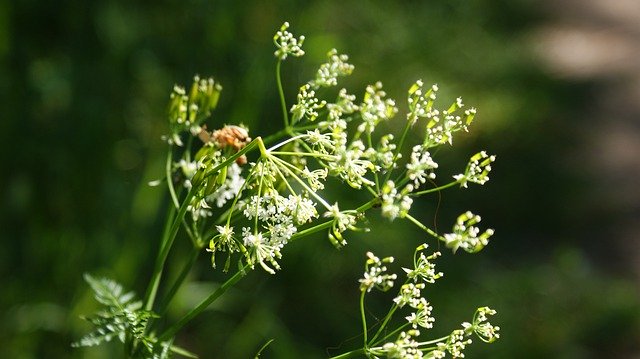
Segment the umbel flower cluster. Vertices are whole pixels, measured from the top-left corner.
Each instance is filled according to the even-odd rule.
[[[175,86],[170,96],[168,133],[163,137],[168,147],[164,178],[152,184],[166,184],[172,203],[152,276],[140,308],[146,315],[133,326],[120,326],[122,332],[110,333],[107,324],[98,329],[107,336],[93,335],[106,341],[117,336],[131,348],[132,356],[159,356],[186,352],[172,345],[172,339],[178,330],[220,296],[249,270],[259,268],[273,275],[279,268],[284,248],[294,240],[323,231],[335,247],[346,246],[349,231],[367,229],[363,220],[370,211],[378,211],[389,221],[406,220],[455,251],[479,252],[487,243],[494,230],[479,231],[480,216],[464,212],[454,224],[450,233],[437,233],[409,214],[414,200],[453,186],[464,188],[471,184],[487,183],[495,157],[482,152],[472,155],[465,169],[451,178],[438,178],[435,154],[437,147],[452,145],[456,133],[468,131],[476,113],[475,108],[466,108],[460,98],[444,109],[437,106],[438,85],[426,86],[420,79],[409,87],[407,97],[408,112],[401,117],[395,100],[388,97],[380,82],[367,85],[359,95],[339,86],[340,79],[355,71],[347,56],[332,48],[327,54],[327,61],[319,66],[314,78],[299,86],[295,103],[287,105],[280,75],[281,64],[289,58],[303,56],[304,36],[295,37],[286,22],[275,35],[276,79],[281,102],[283,130],[264,138],[253,133],[244,124],[226,124],[210,117],[224,88],[213,79],[196,76],[190,88]],[[164,311],[189,272],[193,261],[189,262],[161,300],[156,303],[165,262],[179,231],[183,231],[192,242],[195,260],[199,253],[209,252],[213,268],[221,264],[224,271],[228,271],[237,262],[238,272],[181,320],[156,336],[152,317]],[[425,285],[441,277],[430,262],[439,254],[424,256],[421,246],[414,268],[406,270],[407,280],[394,300],[394,308],[410,307],[414,310],[407,318],[409,330],[402,330],[396,341],[377,346],[381,332],[363,347],[368,355],[413,358],[426,351],[424,345],[416,342],[420,330],[432,326],[431,306],[420,294]],[[429,344],[431,356],[442,357],[446,351],[457,357],[468,341],[466,337],[471,331],[493,339],[493,327],[481,324],[492,311],[486,309],[476,314],[478,319],[447,339]],[[368,254],[366,274],[359,284],[364,295],[373,288],[389,290],[398,277],[386,273],[388,261]],[[325,187],[329,181],[368,194],[368,200],[355,208],[344,208]],[[385,133],[383,128],[402,127],[400,134]],[[391,121],[399,121],[401,126],[385,126]],[[100,281],[92,279],[94,290]]]
[[[433,307],[422,294],[426,287],[442,277],[444,273],[435,271],[434,260],[440,256],[440,251],[426,256],[427,243],[417,247],[414,256],[413,268],[403,268],[407,278],[400,287],[391,307],[372,338],[368,339],[368,330],[363,297],[374,288],[383,291],[388,291],[393,287],[398,277],[394,274],[388,274],[387,264],[394,261],[393,256],[381,259],[368,252],[364,276],[360,279],[361,299],[361,314],[364,332],[364,346],[359,352],[369,357],[377,358],[381,357],[410,359],[417,358],[445,358],[448,354],[455,358],[463,358],[466,346],[472,343],[471,337],[475,334],[482,342],[491,343],[498,339],[500,328],[488,322],[488,317],[496,314],[495,310],[485,307],[478,307],[471,322],[463,322],[460,329],[453,330],[449,335],[434,340],[420,340],[424,331],[433,328],[435,319],[432,315]],[[409,308],[410,314],[404,317],[405,321],[396,328],[389,328],[393,314],[404,308]]]
[[[367,210],[380,205],[382,215],[390,220],[406,218],[416,221],[409,213],[415,198],[457,184],[466,188],[469,183],[485,184],[496,156],[489,156],[483,151],[472,156],[465,170],[443,186],[436,186],[438,164],[432,154],[437,146],[453,144],[455,132],[467,131],[476,113],[475,108],[465,109],[460,98],[444,110],[435,107],[438,85],[426,87],[421,80],[415,82],[408,91],[408,106],[403,133],[399,137],[389,133],[377,133],[381,123],[394,120],[398,113],[395,100],[388,98],[380,82],[367,86],[360,101],[344,88],[336,89],[334,101],[318,98],[316,91],[321,88],[328,90],[337,86],[340,78],[351,74],[354,69],[347,56],[332,48],[327,55],[327,62],[320,65],[315,77],[300,87],[295,104],[284,107],[284,130],[266,139],[258,138],[251,142],[248,129],[241,125],[225,126],[209,134],[203,123],[219,96],[221,88],[213,79],[204,80],[196,78],[187,97],[183,88],[176,87],[172,96],[170,124],[173,132],[166,137],[171,145],[182,146],[184,134],[206,139],[195,155],[187,148],[180,159],[172,164],[172,176],[175,170],[182,180],[181,186],[192,190],[188,209],[195,227],[201,226],[215,213],[222,213],[215,226],[208,226],[213,233],[208,241],[208,249],[214,256],[218,253],[240,253],[244,261],[253,268],[256,264],[271,274],[277,270],[282,248],[305,228],[315,228],[311,224],[322,218],[327,219],[322,227],[329,227],[329,239],[338,247],[346,244],[344,231],[355,229]],[[493,231],[488,229],[479,236],[476,224],[481,218],[475,215],[469,220],[458,219],[451,233],[439,234],[426,230],[455,251],[459,248],[476,253],[485,246]],[[371,200],[360,208],[345,211],[322,191],[329,178],[335,178],[356,190],[364,190],[371,194]],[[278,65],[287,58],[303,56],[304,37],[293,37],[286,22],[274,37]],[[423,137],[421,143],[411,146],[405,162],[402,150],[409,146],[409,132],[415,133],[415,129],[422,129]],[[250,144],[259,153],[256,160],[246,163],[243,150]]]

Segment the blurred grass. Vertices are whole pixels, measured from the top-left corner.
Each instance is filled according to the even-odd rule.
[[[114,277],[128,287],[143,291],[154,255],[167,200],[161,189],[146,187],[146,182],[161,175],[166,100],[173,83],[188,83],[194,74],[213,75],[224,87],[221,103],[209,124],[246,123],[254,135],[269,133],[280,124],[274,77],[272,35],[284,20],[290,20],[294,33],[307,35],[305,58],[284,63],[284,80],[289,103],[332,46],[349,55],[357,70],[345,83],[353,93],[361,94],[366,84],[381,80],[387,92],[403,106],[407,87],[417,78],[440,85],[443,103],[461,94],[466,104],[480,109],[471,134],[457,139],[456,147],[439,152],[443,177],[463,166],[470,154],[481,147],[498,155],[491,182],[484,187],[443,193],[440,207],[435,198],[415,205],[416,216],[446,229],[463,209],[476,210],[497,233],[489,247],[478,256],[445,254],[440,262],[446,275],[431,294],[438,320],[434,332],[443,334],[471,316],[475,305],[491,305],[500,312],[496,320],[504,334],[497,344],[473,346],[468,357],[570,358],[627,357],[639,351],[640,309],[637,282],[603,264],[615,253],[590,231],[595,224],[585,222],[592,179],[566,165],[566,156],[575,146],[574,128],[589,119],[582,108],[591,98],[593,83],[572,83],[548,77],[539,69],[526,38],[528,31],[545,18],[532,1],[354,1],[214,1],[158,2],[98,1],[37,2],[31,1],[0,3],[0,142],[4,174],[0,179],[2,190],[0,272],[2,278],[0,356],[11,358],[117,358],[117,348],[73,350],[68,345],[89,328],[79,317],[96,307],[80,274],[87,271]],[[366,237],[354,235],[346,249],[338,252],[321,236],[290,245],[284,253],[283,270],[274,276],[253,272],[221,302],[187,328],[177,342],[208,358],[243,358],[251,356],[269,339],[275,338],[263,356],[282,358],[320,358],[358,344],[357,283],[366,249],[406,260],[425,236],[402,223],[382,224]],[[182,293],[171,315],[176,317],[205,290],[224,279],[211,271],[206,257],[191,275],[200,285]],[[188,248],[183,243],[169,267],[170,276]],[[370,308],[385,308],[385,296]]]

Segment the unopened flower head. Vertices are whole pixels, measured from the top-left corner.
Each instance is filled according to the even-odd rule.
[[[365,265],[365,272],[363,278],[359,279],[360,285],[360,290],[364,292],[368,292],[375,288],[382,291],[386,291],[392,287],[397,277],[395,274],[386,274],[387,270],[386,263],[393,263],[393,257],[388,257],[381,259],[377,257],[371,252],[367,252],[367,256],[368,258]]]
[[[420,347],[420,343],[414,338],[419,336],[420,332],[416,329],[401,332],[395,342],[390,342],[383,345],[379,350],[375,351],[375,354],[379,355],[383,355],[387,358],[402,359],[418,359],[423,358],[423,353]]]
[[[404,318],[411,324],[414,329],[420,327],[428,329],[432,328],[435,321],[435,318],[431,316],[431,311],[432,313],[433,308],[430,304],[425,301],[423,305],[414,312],[412,312],[410,316]]]
[[[402,218],[406,216],[410,209],[413,202],[413,200],[409,195],[413,190],[413,185],[409,184],[404,187],[402,191],[398,191],[395,187],[395,183],[392,181],[388,181],[383,188],[381,197],[382,201],[381,212],[383,216],[393,220],[398,217]]]
[[[427,248],[428,244],[423,244],[417,248],[414,254],[414,269],[402,268],[406,272],[408,278],[414,281],[422,281],[426,283],[434,283],[438,279],[442,277],[444,273],[435,271],[435,263],[432,262],[442,254],[439,252],[435,252],[428,256],[424,254],[423,250]]]
[[[339,91],[338,100],[334,103],[328,103],[326,106],[329,112],[328,116],[331,121],[339,120],[343,115],[347,114],[351,114],[359,110],[359,106],[355,104],[356,96],[348,93],[344,88]]]
[[[302,48],[305,39],[304,35],[296,38],[289,32],[287,30],[289,27],[289,23],[285,22],[281,27],[279,31],[277,31],[273,38],[275,46],[278,47],[274,54],[279,60],[285,60],[289,54],[290,55],[295,57],[299,57],[304,55]]]
[[[382,84],[378,81],[376,84],[367,86],[363,102],[360,106],[360,113],[363,122],[358,129],[359,132],[365,132],[372,133],[380,122],[388,120],[395,116],[398,110],[394,100],[386,98],[386,94],[382,89]]]
[[[434,84],[426,92],[423,88],[424,84],[422,80],[417,80],[408,91],[408,104],[410,112],[407,114],[408,118],[412,125],[416,122],[418,118],[427,118],[431,112],[433,104],[437,96],[438,86]]]
[[[432,108],[430,104],[427,111],[425,108],[423,117],[427,119],[425,138],[422,145],[426,148],[430,148],[447,143],[453,145],[453,133],[460,131],[468,132],[468,126],[472,121],[476,111],[473,108],[465,111],[463,115],[458,114],[457,110],[464,106],[460,97],[446,111],[442,111]]]
[[[292,118],[292,122],[295,123],[305,118],[309,121],[313,121],[317,118],[318,114],[317,110],[325,106],[326,102],[325,100],[320,101],[316,96],[315,92],[308,83],[300,88],[297,98],[298,102],[291,108]]]
[[[465,358],[464,349],[473,342],[471,339],[465,339],[465,331],[461,329],[457,329],[452,332],[449,337],[446,347],[447,351],[451,354],[453,358]]]
[[[468,211],[458,217],[456,222],[453,227],[453,232],[445,234],[443,237],[447,247],[451,248],[454,253],[460,248],[470,253],[474,253],[479,251],[487,245],[489,239],[494,233],[494,229],[488,229],[481,233],[479,228],[474,226],[481,221],[481,217]]]
[[[472,331],[484,342],[489,343],[496,341],[500,337],[499,334],[500,326],[494,326],[488,322],[487,316],[492,316],[496,314],[496,311],[488,307],[482,307],[478,308],[474,316],[471,326]]]
[[[482,185],[489,180],[489,173],[491,170],[491,164],[495,161],[496,157],[495,155],[489,155],[484,151],[477,153],[471,157],[467,166],[464,174],[460,174],[453,176],[461,185],[461,186],[466,188],[468,182],[476,183]]]
[[[349,57],[345,54],[338,54],[337,49],[333,49],[328,52],[327,57],[329,58],[329,62],[321,65],[316,74],[316,78],[308,83],[314,88],[336,86],[337,84],[337,78],[341,76],[347,76],[351,74],[354,69],[354,65],[347,63]]]

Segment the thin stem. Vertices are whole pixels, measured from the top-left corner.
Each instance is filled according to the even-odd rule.
[[[361,320],[363,328],[363,348],[367,349],[368,345],[368,333],[366,319],[365,309],[364,302],[366,291],[362,291],[361,293],[360,300],[360,308]]]
[[[302,237],[304,237],[318,232],[327,229],[331,228],[332,224],[333,224],[333,220],[328,220],[330,221],[327,221],[309,228],[295,233],[296,234],[293,234],[289,240],[289,242],[291,242]]]
[[[336,356],[330,357],[330,359],[342,359],[356,357],[364,355],[366,352],[364,348],[360,348],[360,349],[355,350],[341,354]]]
[[[395,305],[395,301],[390,310],[389,310],[382,323],[371,340],[373,344],[385,328],[391,318],[397,309],[398,308],[396,304]]]
[[[437,192],[442,190],[453,186],[460,183],[458,182],[460,181],[455,181],[448,183],[448,184],[433,188],[426,190],[411,193],[410,196],[415,197],[413,196],[418,196],[430,193]]]
[[[308,157],[311,157],[325,159],[335,159],[336,157],[337,156],[327,154],[317,153],[298,152],[276,151],[272,151],[269,153],[273,155],[286,156]]]
[[[161,317],[165,314],[169,304],[186,278],[188,274],[191,270],[197,258],[200,253],[200,248],[194,247],[189,260],[185,264],[180,273],[178,277],[168,292],[163,298],[162,302],[161,302],[157,311]]]
[[[280,99],[283,116],[284,125],[285,129],[289,129],[290,124],[289,123],[288,112],[285,100],[283,88],[281,78],[281,64],[282,62],[279,58],[276,65],[276,78],[278,91]]]
[[[271,157],[272,161],[277,162],[281,164],[283,169],[287,171],[291,177],[292,177],[313,197],[323,205],[327,210],[332,207],[321,197],[314,191],[301,179],[289,168],[290,164],[282,160],[277,157]]]
[[[405,141],[410,129],[415,121],[413,119],[414,115],[413,111],[409,116],[407,120],[401,136],[401,138],[396,148],[396,152],[394,155],[393,159],[393,163],[396,163],[402,150]],[[384,180],[384,184],[385,183],[390,179],[392,172],[393,171],[389,171],[386,176]]]
[[[283,146],[288,143],[296,140],[302,138],[307,137],[307,135],[305,134],[301,134],[296,136],[295,136],[288,139],[271,147],[266,151],[269,152],[270,152],[274,150]]]
[[[162,342],[172,337],[183,327],[195,317],[207,308],[212,303],[226,292],[229,288],[235,284],[244,276],[249,265],[247,263],[241,268],[231,277],[193,309],[189,312],[181,319],[164,332],[158,337],[158,342]]]
[[[163,240],[154,268],[154,272],[145,296],[145,310],[152,310],[155,299],[162,274],[163,268],[170,249],[171,248],[177,233],[182,223],[182,221],[192,198],[196,192],[196,188],[192,187],[189,191],[185,199],[179,209],[175,219],[172,224],[166,236]]]
[[[437,239],[442,241],[442,237],[440,236],[435,232],[429,228],[407,213],[404,218],[406,218],[407,219],[418,227]]]
[[[176,209],[180,207],[179,201],[174,187],[171,174],[172,174],[173,154],[173,147],[170,144],[165,165],[165,172],[166,180],[168,188],[172,201],[173,205]]]
[[[375,346],[381,343],[386,341],[387,339],[392,337],[403,330],[408,326],[410,325],[408,322],[397,328],[391,332],[387,334],[382,338],[373,343],[373,339],[371,347]]]

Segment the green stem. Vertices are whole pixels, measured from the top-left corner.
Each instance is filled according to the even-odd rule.
[[[371,340],[372,343],[376,342],[375,341],[379,336],[385,328],[391,318],[397,309],[398,308],[396,304],[394,303],[391,308],[388,312],[384,319],[382,323]]]
[[[411,118],[415,115],[412,113],[407,120],[400,140],[397,145],[396,149],[396,153],[394,155],[393,160],[393,164],[394,162],[395,164],[398,159],[407,136],[409,132],[409,130],[414,122]],[[384,182],[385,183],[390,179],[392,172],[393,171],[389,171],[385,177]]]
[[[168,152],[166,161],[165,166],[165,174],[168,188],[172,201],[174,207],[177,208],[180,206],[178,198],[174,188],[171,174],[172,174],[173,154],[173,149],[171,145],[170,146]]]
[[[191,199],[196,194],[196,187],[192,187],[189,191],[185,199],[180,207],[176,216],[169,230],[163,239],[160,251],[155,263],[153,275],[145,296],[145,310],[152,310],[162,274],[164,265],[170,249],[174,241],[190,203]]]
[[[368,345],[368,334],[365,311],[364,302],[366,291],[362,291],[361,293],[360,300],[360,308],[361,320],[363,328],[363,348],[367,349]]]
[[[160,251],[156,259],[154,270],[150,284],[146,292],[145,299],[145,310],[152,310],[161,278],[165,261],[172,246],[178,231],[181,225],[192,198],[199,189],[195,184],[189,191],[182,203],[174,220],[168,232],[166,230],[161,243]],[[241,156],[258,146],[263,147],[261,138],[259,136],[239,151],[224,161],[220,163],[210,170],[206,176],[206,178],[218,173],[223,168],[228,166]],[[170,177],[166,180],[170,181]]]
[[[406,323],[401,326],[397,328],[393,331],[387,334],[382,338],[378,340],[374,343],[372,342],[371,348],[380,344],[387,341],[389,338],[393,337],[403,330],[408,326],[409,326],[409,323]]]
[[[365,350],[364,348],[360,348],[360,349],[355,350],[341,354],[336,356],[330,357],[330,359],[342,359],[356,357],[364,355],[366,351]]]
[[[449,183],[448,184],[426,190],[411,193],[410,196],[414,197],[426,194],[440,191],[453,186],[460,183],[458,181],[454,181]]]
[[[191,270],[200,252],[201,248],[194,247],[189,260],[185,264],[180,273],[178,277],[168,292],[164,297],[158,308],[158,312],[161,317],[165,314],[169,304],[186,278],[188,274]]]
[[[406,213],[405,218],[407,219],[418,227],[437,239],[439,240],[443,240],[441,236],[440,236],[435,232],[426,226],[410,215]]]
[[[246,269],[250,266],[246,264],[237,272],[197,306],[189,312],[181,319],[164,332],[158,337],[158,341],[162,342],[171,338],[183,327],[195,317],[207,308],[212,303],[221,296],[232,286],[238,282],[246,273]]]
[[[281,65],[282,61],[278,59],[276,66],[276,76],[277,86],[279,94],[283,115],[284,125],[285,129],[289,129],[290,124],[289,123],[288,112],[285,100],[283,88],[281,78]]]

